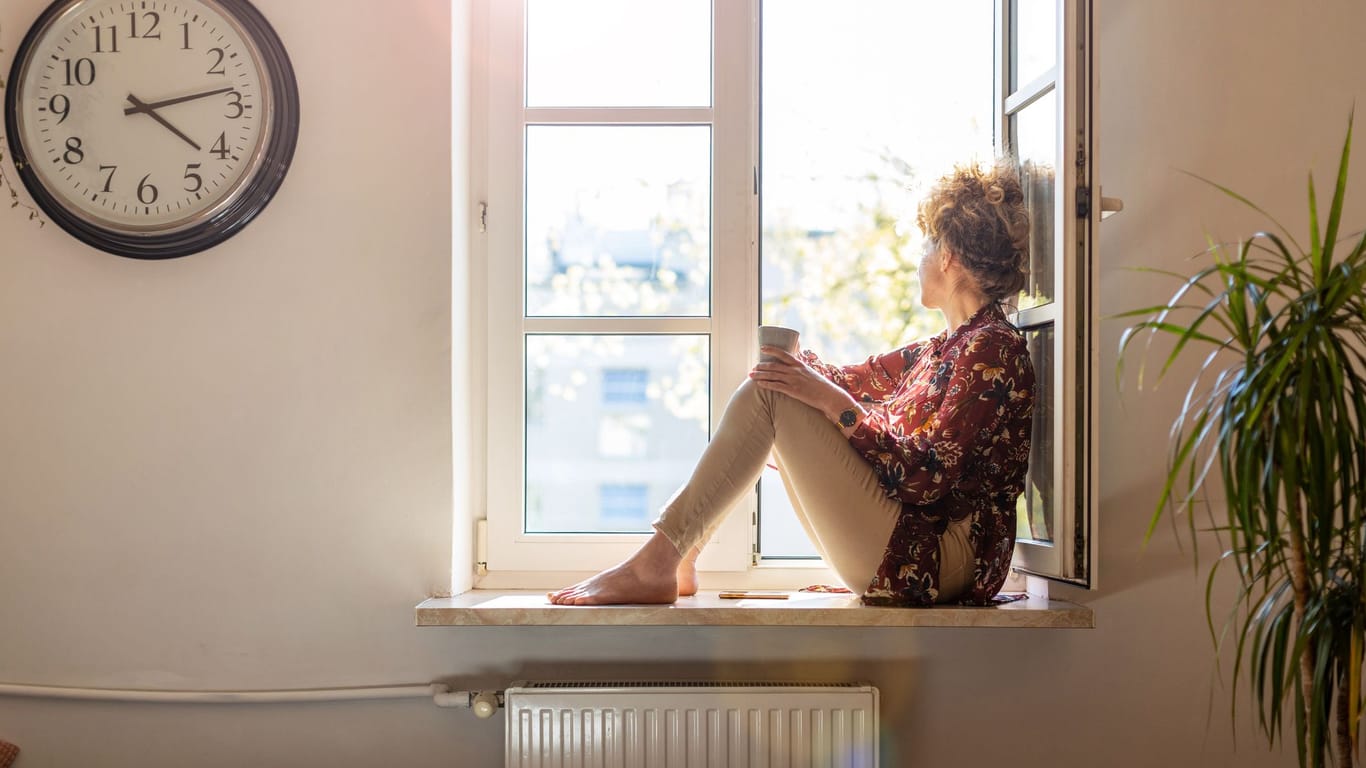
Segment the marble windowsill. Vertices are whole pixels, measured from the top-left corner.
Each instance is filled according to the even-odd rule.
[[[815,593],[788,592],[788,599],[721,599],[716,591],[704,591],[693,597],[683,598],[673,605],[634,605],[591,607],[567,607],[548,604],[543,591],[475,590],[452,597],[427,599],[416,607],[417,626],[792,626],[1094,628],[1094,615],[1089,606],[1035,597],[989,607],[946,606],[924,609],[870,607],[862,605],[855,596]]]

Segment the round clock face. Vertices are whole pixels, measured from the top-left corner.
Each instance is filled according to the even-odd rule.
[[[71,0],[55,2],[33,27],[19,52],[6,117],[19,173],[39,204],[64,228],[93,245],[130,257],[163,258],[201,250],[236,232],[265,205],[281,181],[292,154],[297,128],[297,97],[290,65],[272,30],[246,0]]]

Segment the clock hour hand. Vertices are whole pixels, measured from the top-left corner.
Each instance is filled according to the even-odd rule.
[[[235,89],[231,87],[226,87],[184,96],[148,103],[137,102],[130,94],[130,101],[135,101],[135,106],[125,109],[125,116],[137,113],[144,113],[164,107],[219,94],[231,92]]]
[[[175,127],[156,112],[152,105],[146,104],[130,93],[127,98],[135,107],[125,111],[125,115],[137,113],[146,114],[193,147],[196,151],[200,151],[201,147],[180,130]]]

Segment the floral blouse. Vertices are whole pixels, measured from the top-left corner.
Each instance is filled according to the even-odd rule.
[[[860,400],[867,416],[848,440],[875,469],[885,493],[904,505],[879,568],[861,599],[867,604],[927,606],[936,602],[939,592],[939,538],[950,524],[971,516],[969,539],[975,556],[971,581],[961,603],[988,604],[1004,583],[1015,543],[1015,502],[1024,489],[1030,445],[1035,376],[1023,335],[1007,321],[998,304],[990,303],[955,330],[886,354],[871,356],[865,363],[840,367],[823,363],[810,350],[800,353],[806,363]]]

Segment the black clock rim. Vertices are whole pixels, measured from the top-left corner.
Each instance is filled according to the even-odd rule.
[[[233,18],[256,45],[271,89],[274,126],[264,148],[262,164],[229,205],[212,218],[188,228],[171,233],[140,235],[99,227],[69,212],[38,178],[28,160],[28,153],[18,132],[19,87],[10,87],[5,94],[5,125],[12,158],[19,177],[36,204],[53,222],[86,245],[123,257],[148,260],[178,258],[206,250],[234,236],[265,209],[280,187],[293,160],[300,121],[299,97],[294,70],[283,44],[271,25],[249,0],[208,0]],[[54,0],[29,28],[13,59],[12,74],[26,68],[39,34],[55,17],[84,0]]]

